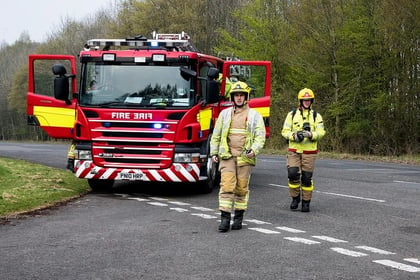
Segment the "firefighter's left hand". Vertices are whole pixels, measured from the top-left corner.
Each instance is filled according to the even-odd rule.
[[[246,153],[246,155],[248,158],[252,158],[255,157],[255,154],[253,150],[249,150],[251,151],[248,153]]]
[[[304,137],[311,139],[312,137],[312,133],[309,131],[304,130],[305,131],[302,131],[303,138]]]

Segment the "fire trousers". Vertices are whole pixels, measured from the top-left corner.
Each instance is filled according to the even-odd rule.
[[[314,170],[317,154],[305,154],[297,153],[289,151],[287,157],[288,182],[290,197],[296,197],[300,195],[300,189],[302,189],[302,199],[306,201],[311,200],[314,187],[314,183],[312,178]]]
[[[249,185],[250,177],[253,166],[249,165],[238,166],[236,157],[233,157],[227,160],[221,160],[219,165],[219,169],[221,173],[221,179],[219,195],[219,210],[231,213],[232,209],[237,210],[246,210],[247,208],[249,196]]]

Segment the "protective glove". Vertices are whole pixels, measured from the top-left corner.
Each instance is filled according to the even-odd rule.
[[[304,137],[311,139],[312,137],[312,133],[309,131],[304,130],[305,131],[302,131],[303,138]]]
[[[293,137],[294,141],[299,143],[299,142],[303,141],[304,137],[303,135],[303,131],[299,131],[295,133],[294,132]]]

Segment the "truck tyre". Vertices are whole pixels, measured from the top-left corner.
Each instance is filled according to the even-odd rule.
[[[207,178],[206,180],[200,181],[200,191],[203,193],[211,193],[213,189],[219,185],[220,181],[220,173],[218,170],[218,164],[213,162],[209,154],[210,152],[210,140],[212,135],[210,134],[207,141],[206,140],[206,144],[203,145],[201,154],[202,153],[207,155],[207,160],[206,165],[201,167],[200,174],[200,176],[206,176]]]
[[[99,191],[109,191],[111,190],[114,183],[114,180],[108,180],[92,179],[88,179],[88,183],[92,191],[96,192]]]
[[[207,176],[207,180],[200,181],[200,191],[205,194],[207,193],[211,193],[214,188],[219,184],[220,180],[220,175],[218,171],[218,164],[214,163],[210,157],[207,158],[207,162],[204,173],[203,171],[201,176]]]

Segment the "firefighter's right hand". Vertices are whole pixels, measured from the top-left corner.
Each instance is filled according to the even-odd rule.
[[[212,157],[212,161],[215,163],[217,163],[219,160],[217,155],[213,155]]]
[[[297,131],[297,132],[293,134],[293,137],[294,141],[300,143],[302,140],[303,142],[304,136],[302,131]]]

